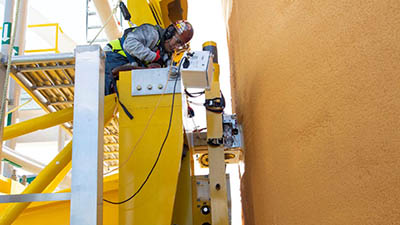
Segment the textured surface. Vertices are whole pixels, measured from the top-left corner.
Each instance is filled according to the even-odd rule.
[[[247,225],[338,224],[400,224],[400,73],[400,0],[339,0],[335,1],[291,0],[257,0],[253,1],[239,0],[224,0],[227,10],[228,34],[230,50],[234,106],[244,127],[246,148],[245,173],[242,183],[245,218]]]

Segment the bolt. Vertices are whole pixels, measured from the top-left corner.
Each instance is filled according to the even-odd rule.
[[[139,91],[143,88],[139,85],[137,85],[136,89]]]
[[[148,90],[151,90],[152,89],[152,85],[150,83],[147,87]]]
[[[162,89],[163,87],[162,83],[161,85],[160,83],[158,86],[158,89]]]

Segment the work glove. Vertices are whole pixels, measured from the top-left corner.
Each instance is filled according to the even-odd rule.
[[[161,57],[160,52],[160,50],[157,50],[156,52],[156,56],[154,60],[153,61],[153,62],[157,62]]]

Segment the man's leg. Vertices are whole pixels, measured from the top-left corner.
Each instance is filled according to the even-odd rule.
[[[106,52],[105,71],[105,95],[108,95],[114,93],[116,88],[116,82],[112,74],[112,70],[117,67],[129,63],[129,61],[123,56],[117,53],[111,52]]]

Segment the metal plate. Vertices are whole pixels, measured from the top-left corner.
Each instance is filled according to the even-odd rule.
[[[169,68],[163,68],[159,69],[152,69],[132,70],[132,96],[154,95],[158,95],[164,93],[164,87],[167,83]],[[170,78],[168,81],[167,87],[165,91],[165,94],[173,93],[174,85],[174,78]],[[181,86],[179,83],[176,88],[176,93],[181,93]],[[180,78],[179,79],[180,82]]]
[[[61,201],[70,200],[71,193],[66,192],[68,193],[52,193],[32,194],[28,194],[8,195],[4,195],[0,196],[0,203],[9,203],[14,202],[12,203],[21,202],[30,202],[51,201]]]

